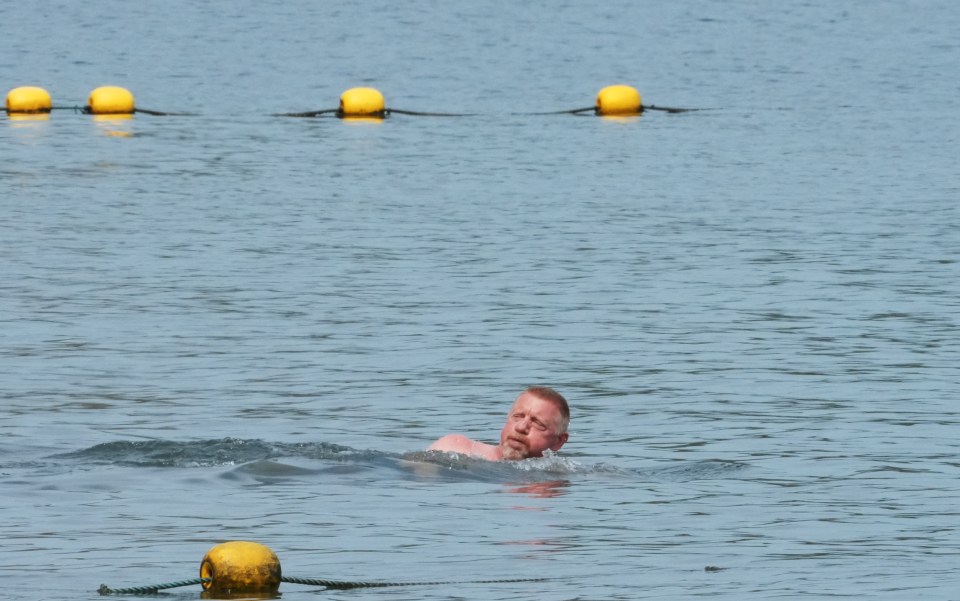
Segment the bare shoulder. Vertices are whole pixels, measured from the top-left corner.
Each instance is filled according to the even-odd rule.
[[[450,452],[455,452],[469,454],[474,442],[473,440],[461,434],[449,434],[442,437],[429,446],[427,450],[432,450]]]
[[[427,450],[459,453],[494,461],[499,459],[497,451],[497,447],[473,440],[468,437],[461,434],[449,434],[434,442]]]

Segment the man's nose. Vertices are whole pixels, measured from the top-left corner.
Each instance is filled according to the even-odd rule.
[[[528,432],[530,425],[530,419],[522,419],[517,422],[516,429],[521,432]]]

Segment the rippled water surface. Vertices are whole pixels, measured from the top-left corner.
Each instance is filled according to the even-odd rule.
[[[283,599],[712,599],[779,598],[960,599],[958,333],[960,188],[957,173],[960,9],[948,2],[441,3],[51,2],[5,6],[0,44],[0,83],[45,86],[58,107],[81,106],[99,84],[128,86],[142,108],[194,115],[97,120],[64,107],[45,119],[0,121],[0,566],[6,599],[93,599],[101,582],[117,588],[194,579],[205,551],[226,539],[256,540],[276,550],[287,576],[379,582],[545,579],[538,582],[449,584],[333,591],[284,583]],[[570,442],[554,457],[501,465],[422,451],[450,430],[493,441],[511,400],[528,384],[554,385],[574,407]],[[467,117],[392,116],[381,123],[278,117],[276,113],[334,108],[347,87],[378,87],[394,109],[472,113]],[[599,88],[614,82],[637,86],[647,104],[708,110],[617,119],[533,113],[590,107]],[[175,598],[198,599],[199,585],[171,590]]]

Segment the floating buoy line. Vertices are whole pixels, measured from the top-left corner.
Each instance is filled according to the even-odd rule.
[[[647,110],[653,110],[671,113],[680,113],[704,110],[695,108],[686,108],[664,107],[653,105],[644,105],[639,93],[635,88],[625,85],[611,85],[600,90],[594,106],[575,109],[533,114],[541,115],[564,114],[580,114],[592,112],[599,116],[629,116],[638,115]]]
[[[304,112],[275,114],[274,116],[295,117],[316,117],[331,114],[343,119],[362,118],[382,119],[393,113],[418,116],[431,116],[448,117],[473,116],[473,114],[463,113],[424,112],[387,108],[383,94],[378,89],[367,87],[350,88],[341,95],[339,107],[335,109],[324,109]]]
[[[20,86],[7,93],[5,107],[8,115],[43,115],[55,110],[65,109],[86,114],[99,115],[129,115],[140,113],[160,116],[175,115],[182,116],[193,115],[190,113],[174,113],[136,108],[133,94],[127,89],[116,86],[102,86],[95,89],[90,93],[87,104],[83,106],[53,106],[51,96],[45,89],[35,86]]]
[[[125,88],[117,86],[101,86],[91,92],[86,105],[69,107],[54,106],[49,91],[37,86],[23,86],[12,89],[6,96],[6,111],[9,116],[43,116],[54,110],[64,109],[95,115],[131,115],[140,113],[157,116],[190,116],[194,113],[177,113],[149,110],[136,107],[133,94]],[[454,113],[413,111],[387,107],[384,96],[379,90],[369,87],[350,88],[342,94],[337,108],[299,112],[277,113],[272,116],[309,118],[330,115],[343,119],[384,119],[392,114],[440,117],[459,117],[474,116],[474,113]],[[705,109],[663,107],[652,105],[643,105],[639,92],[631,86],[619,84],[605,87],[598,93],[595,104],[589,107],[540,113],[519,113],[528,115],[583,114],[591,112],[598,116],[611,116],[618,117],[638,115],[647,110],[664,111],[670,113],[681,113]]]
[[[261,544],[248,541],[230,541],[215,546],[208,551],[201,561],[199,578],[159,584],[113,589],[102,583],[98,590],[100,595],[155,595],[161,590],[201,584],[205,598],[226,599],[249,595],[267,598],[278,596],[280,584],[285,583],[322,587],[330,589],[379,588],[386,587],[499,583],[513,583],[545,581],[541,578],[453,581],[409,582],[382,582],[346,581],[315,578],[300,578],[283,576],[279,559],[271,549]]]

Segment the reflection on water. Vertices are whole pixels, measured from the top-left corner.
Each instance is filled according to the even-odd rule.
[[[537,498],[553,498],[561,496],[569,492],[566,490],[570,485],[570,481],[566,480],[550,480],[548,481],[537,482],[518,486],[509,486],[505,489],[511,493],[522,494]]]
[[[239,601],[243,600],[258,601],[273,599],[278,599],[283,597],[283,592],[271,593],[238,593],[222,592],[200,591],[200,599],[227,600]]]
[[[98,130],[104,135],[110,137],[131,137],[135,135],[133,130],[134,122],[134,114],[97,114],[89,116],[97,126]]]
[[[50,113],[7,113],[7,116],[13,127],[21,127],[29,125],[32,122],[38,122],[49,121],[50,117]]]
[[[634,124],[642,118],[642,115],[638,114],[639,115],[601,115],[597,117],[605,122],[619,123],[625,125]]]
[[[343,116],[339,120],[346,123],[355,124],[371,124],[382,125],[385,119],[381,117],[367,117],[347,116]]]

